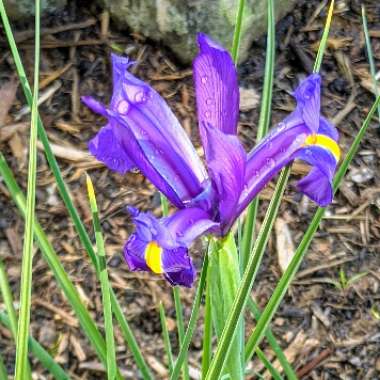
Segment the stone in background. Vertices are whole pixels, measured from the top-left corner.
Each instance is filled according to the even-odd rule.
[[[7,12],[8,16],[12,19],[16,20],[28,18],[34,16],[34,10],[35,0],[5,0],[5,5]],[[41,12],[52,13],[56,11],[64,8],[67,2],[66,0],[41,0]]]
[[[171,49],[184,62],[190,63],[196,51],[195,34],[200,31],[210,35],[226,47],[230,47],[232,39],[235,21],[235,17],[238,0],[97,0],[101,5],[109,10],[112,18],[120,28],[129,27],[133,32],[137,32],[156,41],[161,41]],[[266,30],[267,0],[247,0],[245,9],[240,54],[241,61],[247,57],[248,49],[252,41],[260,37]],[[295,4],[295,0],[274,0],[277,20],[291,10]]]

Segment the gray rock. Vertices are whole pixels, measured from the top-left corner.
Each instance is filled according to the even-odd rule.
[[[230,48],[235,24],[235,16],[238,0],[101,0],[97,1],[109,9],[111,16],[120,28],[128,27],[133,31],[157,41],[161,41],[173,50],[182,61],[187,62],[191,61],[196,51],[195,34],[200,31],[208,34],[225,46]],[[247,0],[245,9],[240,52],[240,60],[244,60],[247,56],[249,47],[252,42],[263,34],[266,30],[267,0]],[[291,10],[295,4],[295,0],[275,0],[275,11],[277,20]]]
[[[9,17],[16,20],[28,18],[34,16],[35,2],[34,0],[5,0],[5,6]],[[41,13],[51,13],[55,11],[63,8],[66,4],[68,0],[41,0]]]

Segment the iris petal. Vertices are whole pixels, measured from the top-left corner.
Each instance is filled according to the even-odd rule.
[[[225,133],[236,135],[239,112],[239,92],[236,69],[229,52],[217,44],[205,35],[200,33],[198,36],[198,42],[200,51],[193,63],[193,72],[195,85],[197,108],[198,120],[201,138],[204,146],[207,146],[207,134],[203,127],[208,124]]]

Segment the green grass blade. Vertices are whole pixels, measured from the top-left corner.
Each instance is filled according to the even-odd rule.
[[[282,171],[263,223],[253,249],[253,253],[250,257],[239,288],[237,292],[235,300],[226,323],[215,354],[206,377],[207,380],[217,379],[220,375],[224,361],[227,356],[237,329],[239,318],[242,314],[250,294],[254,279],[257,273],[259,264],[265,249],[266,244],[269,238],[269,234],[273,225],[287,182],[290,172],[290,168],[288,167]]]
[[[266,57],[264,81],[263,90],[260,113],[257,135],[257,144],[267,133],[270,125],[271,117],[271,111],[273,87],[275,59],[275,17],[273,0],[268,0],[268,23],[267,36]],[[252,250],[252,246],[254,231],[259,204],[259,196],[257,196],[248,207],[246,220],[245,220],[242,246],[242,250],[240,251],[241,263],[241,272],[243,273],[247,263],[250,254]]]
[[[53,376],[56,380],[69,380],[69,376],[62,368],[40,344],[31,336],[28,336],[28,342],[29,352],[31,352],[41,363]],[[0,323],[12,332],[12,324],[11,320],[6,313],[0,311]],[[4,378],[0,376],[0,380]]]
[[[159,312],[161,325],[164,344],[165,350],[167,356],[168,362],[169,372],[171,375],[173,368],[173,360],[172,349],[168,330],[167,325],[167,323],[164,306],[160,300],[159,307]]]
[[[324,214],[325,208],[319,207],[316,212],[297,249],[289,265],[277,285],[254,330],[247,341],[246,350],[246,359],[248,362],[261,340],[265,331],[278,308],[305,255],[313,237],[318,228]],[[378,97],[373,105],[349,150],[334,179],[334,191],[336,191],[346,172],[348,167],[357,151],[360,143],[377,108],[380,102],[380,97]]]
[[[173,288],[173,295],[175,307],[177,328],[179,345],[181,347],[183,344],[185,332],[183,316],[183,309],[180,297],[179,287],[175,286]],[[168,201],[165,196],[161,195],[161,205],[163,216],[167,216],[169,209]],[[190,380],[189,374],[188,361],[187,355],[185,355],[185,359],[183,365],[183,380]]]
[[[283,380],[282,376],[281,376],[271,363],[266,357],[263,351],[258,347],[256,349],[256,353],[258,357],[259,358],[270,373],[273,379],[276,380]]]
[[[288,361],[283,351],[277,341],[269,326],[265,332],[265,336],[283,369],[288,380],[297,380],[297,376],[292,367]],[[258,322],[261,315],[261,311],[255,301],[249,297],[247,306]]]
[[[202,297],[204,290],[206,282],[208,262],[208,257],[209,256],[205,255],[201,272],[192,308],[191,314],[188,326],[181,346],[180,351],[174,366],[173,371],[170,377],[170,380],[175,380],[179,378],[180,372],[183,365],[187,357],[187,354],[189,347],[195,328],[199,313]]]
[[[58,164],[51,149],[47,135],[39,116],[38,121],[38,135],[43,145],[47,160],[55,178],[59,192],[73,222],[82,244],[90,257],[91,261],[98,273],[96,256],[90,238],[80,217],[78,212],[73,203],[71,197],[64,181]],[[119,324],[121,331],[126,342],[144,379],[147,380],[154,378],[147,365],[131,329],[125,317],[125,315],[113,291],[112,290],[111,297],[112,309]],[[0,14],[9,45],[13,56],[17,71],[27,103],[31,106],[32,102],[32,94],[26,75],[15,41],[6,12],[4,7],[3,0],[0,0]]]
[[[202,354],[202,380],[204,380],[205,376],[207,372],[211,361],[212,353],[212,327],[211,308],[211,304],[209,282],[209,276],[207,276],[206,291],[205,301],[204,316],[203,331]]]
[[[320,70],[323,59],[324,54],[327,43],[328,38],[331,24],[333,15],[334,5],[334,0],[331,0],[330,6],[329,7],[325,25],[323,32],[316,59],[314,64],[313,71],[314,73],[318,73]]]
[[[25,380],[30,374],[28,368],[28,339],[30,323],[32,280],[33,240],[34,236],[33,232],[34,224],[36,179],[37,163],[37,130],[38,108],[39,75],[40,53],[40,0],[35,0],[35,31],[34,80],[33,97],[31,111],[31,121],[29,145],[29,154],[28,177],[25,226],[21,274],[20,297],[20,306],[16,347],[15,380]]]
[[[376,79],[376,71],[375,64],[373,56],[371,42],[369,34],[367,21],[365,5],[363,3],[362,6],[362,20],[366,46],[367,53],[370,69],[370,71],[374,87],[375,95],[376,97],[379,96],[379,92],[378,83]],[[380,124],[380,105],[378,108],[378,112],[379,122]]]
[[[74,285],[73,285],[59,260],[58,256],[54,250],[43,230],[37,221],[34,222],[34,232],[36,239],[45,259],[53,273],[60,287],[66,296],[73,310],[76,314],[84,332],[89,339],[101,361],[106,365],[106,349],[105,342],[96,325],[85,306],[84,306]],[[26,203],[25,198],[14,177],[11,170],[7,164],[4,157],[0,152],[0,172],[12,197],[24,218],[26,214]],[[119,371],[116,378],[121,379]]]
[[[238,8],[237,10],[236,17],[235,26],[232,45],[231,52],[232,57],[236,65],[238,62],[238,58],[239,50],[241,35],[243,20],[244,10],[245,4],[245,0],[239,0]]]
[[[114,337],[113,330],[112,313],[110,293],[111,285],[110,286],[107,270],[106,257],[105,252],[103,235],[102,233],[95,193],[91,178],[87,175],[86,179],[88,195],[92,214],[98,258],[99,276],[101,287],[103,308],[104,324],[106,339],[107,363],[107,378],[111,380],[115,379],[116,373],[116,357]]]

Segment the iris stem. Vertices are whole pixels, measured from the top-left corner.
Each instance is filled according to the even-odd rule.
[[[231,55],[236,66],[238,62],[239,51],[241,36],[243,20],[244,10],[245,4],[245,0],[239,0],[238,8],[237,11],[236,16],[234,33],[233,37],[233,41],[231,51]]]
[[[167,326],[167,321],[165,313],[165,310],[162,301],[160,301],[159,306],[159,310],[160,320],[162,331],[163,338],[165,350],[167,356],[168,362],[169,372],[171,375],[173,368],[173,360],[172,349],[171,345],[170,338]]]

